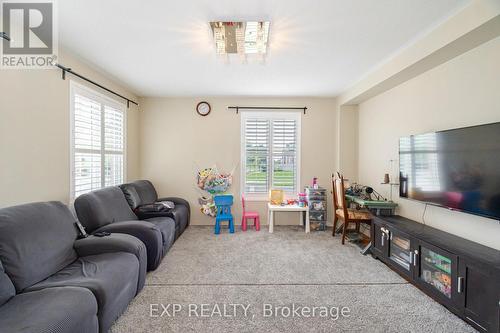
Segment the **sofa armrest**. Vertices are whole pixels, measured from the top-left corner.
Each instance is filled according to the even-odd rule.
[[[176,197],[163,197],[165,198],[160,198],[156,201],[170,201],[174,202],[175,205],[183,205],[187,207],[188,212],[187,221],[187,225],[191,224],[190,223],[190,216],[191,212],[190,205],[188,201],[184,199]]]
[[[127,234],[113,233],[111,235],[103,237],[92,236],[74,241],[74,247],[79,257],[102,254],[104,253],[123,252],[134,254],[137,258],[139,262],[139,278],[137,292],[139,292],[144,287],[147,264],[147,252],[146,247],[142,241],[135,237]]]
[[[160,198],[156,201],[171,201],[175,203],[173,204],[185,205],[190,211],[190,205],[188,201],[184,199],[176,197],[163,197],[165,198]]]
[[[160,198],[156,201],[171,201],[175,203],[173,204],[179,205],[183,205],[187,207],[188,211],[188,226],[190,222],[190,215],[191,211],[189,202],[186,200],[181,198],[175,197],[163,197],[165,198]]]

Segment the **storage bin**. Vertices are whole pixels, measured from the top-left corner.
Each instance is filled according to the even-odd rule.
[[[315,211],[325,211],[326,209],[326,205],[324,200],[309,200],[309,208],[310,212]]]
[[[310,211],[309,215],[310,221],[319,221],[327,223],[326,222],[326,211],[322,212],[312,211]]]
[[[319,222],[319,228],[316,230],[326,230],[327,214],[327,189],[319,187],[321,188],[315,189],[310,187],[306,187],[305,191],[309,208],[309,215],[311,223],[318,224]]]

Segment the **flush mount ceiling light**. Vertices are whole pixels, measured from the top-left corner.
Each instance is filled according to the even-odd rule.
[[[216,50],[217,54],[238,54],[242,55],[249,54],[265,54],[267,50],[270,22],[264,22],[251,21],[247,22],[210,22],[216,46]]]

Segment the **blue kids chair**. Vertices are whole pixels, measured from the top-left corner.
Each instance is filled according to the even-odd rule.
[[[229,232],[234,234],[234,221],[233,217],[231,213],[231,207],[233,203],[233,195],[219,195],[214,197],[214,201],[216,208],[216,217],[215,230],[215,234],[220,234],[220,221],[229,221]]]

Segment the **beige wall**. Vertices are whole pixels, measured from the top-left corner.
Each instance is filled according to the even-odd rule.
[[[398,138],[406,135],[500,121],[500,37],[499,37],[405,83],[359,105],[359,179],[361,183],[370,185],[382,193],[388,193],[387,188],[379,185],[384,173],[388,172],[390,159],[398,159]],[[429,206],[425,216],[426,224],[500,250],[500,223],[496,221],[467,214],[449,211],[445,209]],[[423,204],[398,198],[397,191],[395,197],[399,204],[399,214],[421,222],[424,209]]]
[[[345,179],[355,181],[358,179],[358,122],[358,105],[346,105],[338,107],[338,169],[341,172]]]
[[[233,206],[238,225],[241,217],[240,189],[240,116],[233,111],[227,110],[227,106],[233,105],[246,106],[308,106],[307,114],[302,116],[301,175],[301,185],[308,184],[314,175],[319,177],[320,184],[329,188],[330,175],[336,166],[335,156],[336,132],[336,105],[334,99],[304,98],[201,98],[146,98],[141,100],[141,145],[140,149],[141,173],[142,178],[151,179],[157,188],[160,195],[177,195],[188,199],[193,206],[193,224],[213,224],[213,219],[206,217],[199,212],[198,198],[199,194],[195,187],[196,164],[203,168],[212,166],[216,163],[223,171],[228,171],[237,166],[234,176],[234,183],[230,190],[238,202]],[[205,99],[212,105],[212,111],[208,117],[202,117],[195,113],[195,104]],[[249,209],[260,211],[262,224],[267,223],[266,202],[248,202]],[[288,223],[299,220],[297,216],[281,214],[276,223]]]
[[[388,60],[367,73],[363,78],[338,97],[339,105],[352,104],[358,104],[366,100],[403,83],[478,46],[500,35],[500,0],[474,0],[466,7],[407,47],[401,50]]]
[[[69,79],[63,81],[59,70],[0,70],[0,207],[35,201],[58,200],[68,203],[70,187],[70,159],[69,152],[70,130]],[[138,110],[132,107],[127,114],[128,130],[127,146],[128,178],[137,178],[139,173],[138,156]],[[60,57],[60,63],[130,97],[135,98],[132,94],[72,56],[62,53]]]

